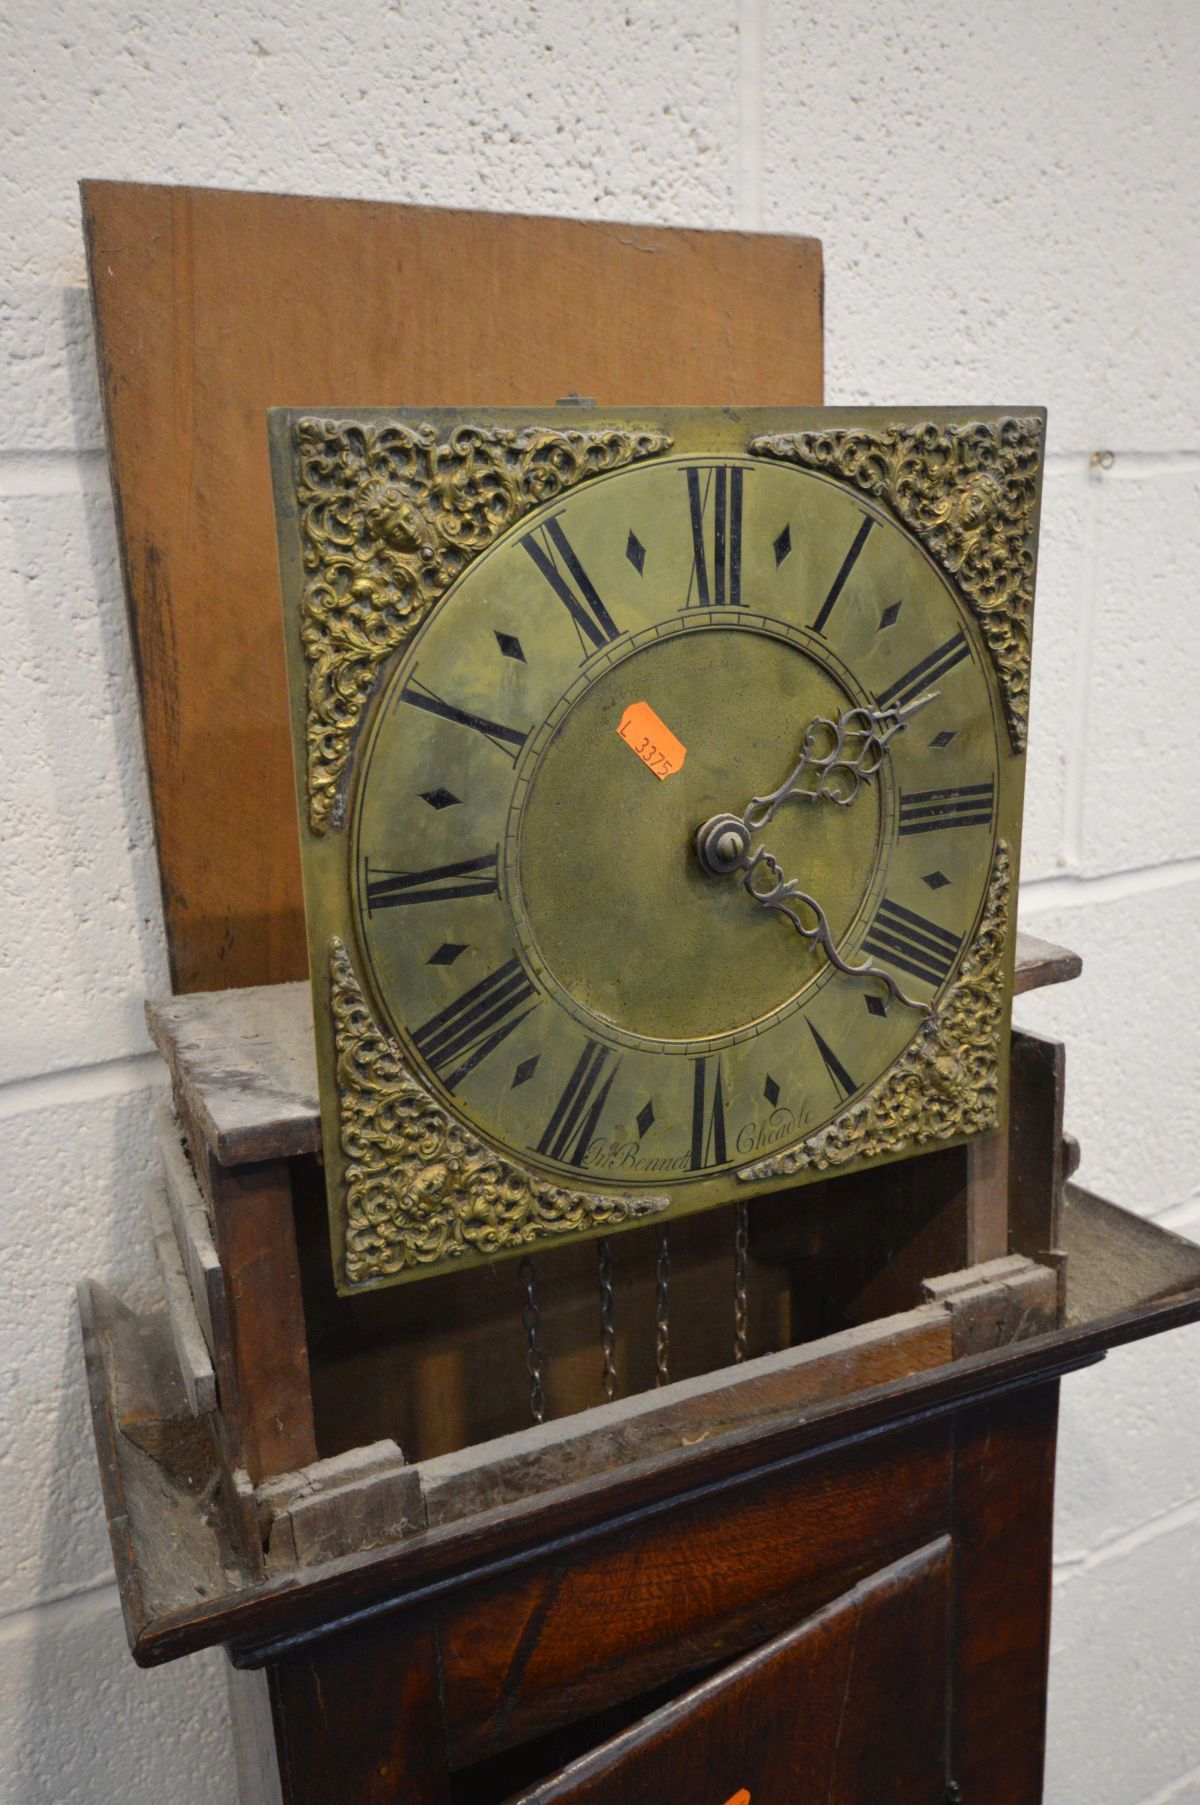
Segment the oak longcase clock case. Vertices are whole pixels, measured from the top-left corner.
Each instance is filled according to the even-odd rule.
[[[597,410],[575,406],[513,412],[274,412],[272,438],[334,1266],[348,1292],[671,1216],[998,1131],[1004,1119],[1043,421],[1039,410]]]

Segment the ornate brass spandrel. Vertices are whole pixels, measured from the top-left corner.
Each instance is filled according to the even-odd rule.
[[[342,940],[330,941],[330,987],[340,1148],[344,1160],[345,1274],[348,1284],[366,1284],[471,1257],[485,1259],[531,1247],[549,1237],[582,1234],[656,1215],[667,1209],[667,1199],[594,1194],[561,1188],[509,1163],[448,1112],[412,1075],[398,1046],[376,1024]]]
[[[848,481],[890,509],[919,540],[953,580],[979,624],[1000,682],[1012,749],[1022,753],[1027,742],[1034,569],[1034,531],[1042,452],[1042,423],[1036,418],[1011,416],[998,421],[945,425],[931,423],[765,435],[750,441],[751,454],[792,461]]]
[[[1005,978],[1011,887],[1011,855],[1003,839],[997,845],[979,930],[956,978],[905,1053],[880,1083],[824,1128],[797,1145],[739,1170],[738,1179],[750,1183],[825,1170],[856,1161],[924,1150],[940,1142],[993,1131],[1000,1126],[1000,1062],[1005,1020]]]
[[[309,824],[316,835],[338,821],[340,783],[357,725],[380,664],[417,629],[430,608],[467,565],[520,517],[583,481],[670,449],[671,439],[660,431],[630,429],[564,430],[534,425],[518,428],[463,424],[442,439],[434,425],[381,424],[305,418],[295,428],[296,488],[305,573],[301,631],[307,666],[307,779]]]

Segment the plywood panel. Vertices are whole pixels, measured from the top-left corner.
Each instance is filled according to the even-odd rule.
[[[533,405],[578,393],[609,403],[817,404],[822,400],[821,250],[818,241],[108,182],[84,182],[83,201],[109,440],[143,710],[174,987],[180,991],[280,982],[306,974],[302,902],[265,420],[267,406]]]

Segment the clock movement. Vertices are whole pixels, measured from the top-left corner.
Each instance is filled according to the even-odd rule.
[[[1003,1126],[1043,415],[1025,411],[640,410],[620,414],[573,406],[531,412],[272,414],[272,434],[334,1260],[339,1286],[350,1291],[747,1198],[757,1192],[995,1132]]]

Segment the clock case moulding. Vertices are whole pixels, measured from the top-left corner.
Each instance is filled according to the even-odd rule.
[[[995,1141],[1006,1122],[1008,1056],[1034,586],[1045,416],[1039,409],[604,409],[575,405],[541,410],[271,410],[271,437],[333,1253],[338,1288],[345,1294],[639,1224],[986,1136]],[[382,1022],[355,954],[346,844],[347,794],[364,717],[389,667],[465,570],[511,526],[592,479],[662,457],[688,455],[782,461],[835,480],[868,509],[904,528],[948,582],[978,642],[1001,719],[993,868],[975,928],[953,980],[902,1056],[834,1119],[808,1137],[700,1187],[686,1205],[611,1186],[568,1185],[502,1154],[426,1088]]]

